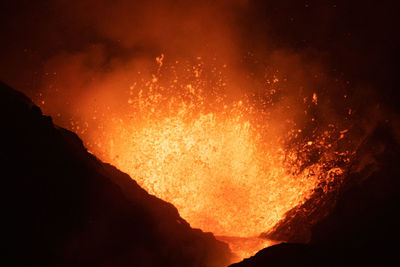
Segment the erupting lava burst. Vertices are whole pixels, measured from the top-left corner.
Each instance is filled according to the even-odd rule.
[[[100,128],[82,136],[90,149],[103,160],[110,162],[129,174],[147,191],[175,205],[183,218],[194,227],[211,232],[229,242],[229,237],[245,238],[254,237],[270,229],[283,219],[286,212],[307,200],[316,188],[340,176],[343,171],[335,162],[343,156],[334,151],[335,143],[345,133],[333,125],[308,139],[303,130],[293,121],[282,121],[270,107],[271,99],[279,82],[278,76],[268,81],[269,87],[262,96],[241,94],[237,97],[226,96],[229,86],[223,77],[223,72],[217,68],[206,69],[200,58],[196,64],[185,64],[178,62],[169,66],[163,65],[163,57],[157,58],[158,68],[150,78],[140,77],[130,88],[123,117],[110,111],[99,110],[87,104],[93,112],[85,125],[97,124]],[[267,241],[256,241],[244,248],[234,248],[242,259],[267,245]],[[317,105],[318,95],[309,96],[309,105]],[[73,129],[79,133],[82,129],[74,122]],[[227,67],[222,65],[221,70]]]

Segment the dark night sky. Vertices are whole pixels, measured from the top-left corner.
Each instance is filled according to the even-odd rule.
[[[348,1],[342,0],[320,1],[233,1],[223,1],[219,4],[205,0],[202,6],[214,11],[211,15],[205,18],[205,23],[220,25],[221,21],[230,25],[220,26],[233,29],[235,45],[243,52],[282,49],[295,52],[308,59],[322,61],[328,70],[357,85],[373,88],[382,102],[395,108],[399,107],[398,88],[399,77],[397,72],[399,39],[398,29],[399,11],[397,1]],[[129,23],[126,29],[121,26],[132,11],[132,20],[141,19],[142,1],[131,4],[124,0],[117,1],[111,5],[104,1],[83,1],[75,6],[69,1],[58,0],[50,1],[17,1],[3,0],[0,5],[0,33],[2,38],[0,50],[0,79],[14,87],[29,94],[39,89],[43,66],[49,59],[62,52],[72,52],[83,51],[89,44],[100,43],[106,47],[108,58],[134,57],[138,54],[158,55],[159,51],[168,50],[157,38],[157,31],[148,36],[146,30],[140,31],[141,24]],[[154,10],[162,10],[157,17],[168,16],[176,17],[187,9],[192,9],[185,1],[155,1],[151,1]],[[140,37],[125,42],[118,39],[118,32],[108,31],[107,25],[113,25],[113,20],[118,20],[122,11],[121,20],[115,22],[120,32],[133,30],[133,34]],[[170,35],[181,34],[176,30],[176,26],[172,23]],[[186,25],[182,22],[179,27]]]

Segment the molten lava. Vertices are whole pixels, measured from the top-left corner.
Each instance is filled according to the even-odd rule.
[[[265,92],[261,97],[244,94],[229,95],[230,86],[224,79],[222,69],[226,69],[225,65],[207,70],[199,57],[197,64],[185,64],[178,62],[167,67],[162,57],[157,58],[158,67],[154,74],[148,77],[141,75],[129,88],[129,95],[125,100],[125,106],[116,112],[111,109],[100,109],[86,101],[86,109],[92,111],[84,122],[73,121],[72,129],[83,135],[88,147],[103,160],[111,163],[126,172],[150,193],[175,205],[182,217],[194,227],[211,232],[229,242],[240,258],[247,257],[269,244],[268,241],[250,239],[272,228],[284,217],[286,212],[306,201],[316,188],[340,176],[343,170],[337,166],[336,161],[340,155],[334,151],[334,142],[343,136],[335,138],[335,133],[346,134],[332,124],[319,134],[307,136],[297,123],[278,116],[269,106],[271,98],[276,92],[279,78],[274,76],[267,84]],[[317,93],[309,96],[308,105],[317,105]],[[91,130],[92,125],[97,125],[96,130]],[[251,245],[244,246],[236,245],[247,243]],[[240,238],[232,241],[231,237]]]

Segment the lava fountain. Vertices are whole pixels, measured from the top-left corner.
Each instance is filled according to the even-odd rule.
[[[155,70],[151,75],[137,73],[135,81],[131,83],[123,102],[117,110],[103,107],[89,97],[76,104],[85,109],[84,116],[72,118],[70,128],[82,136],[90,150],[103,160],[111,163],[126,172],[150,193],[173,204],[179,212],[193,227],[212,232],[222,240],[227,241],[240,259],[251,255],[272,242],[256,238],[262,233],[272,228],[285,217],[285,213],[307,200],[315,189],[340,176],[344,172],[337,163],[348,155],[335,151],[337,141],[344,137],[346,131],[331,123],[317,132],[306,129],[288,114],[281,115],[282,109],[275,106],[273,99],[279,88],[280,79],[276,74],[265,79],[265,90],[261,95],[242,93],[228,94],[233,90],[224,75],[227,66],[223,64],[208,67],[200,57],[193,63],[176,62],[165,64],[163,55],[156,59]],[[316,93],[300,99],[306,110],[318,105],[318,97]],[[97,96],[104,104],[111,100],[110,95]],[[299,114],[308,114],[301,109]]]

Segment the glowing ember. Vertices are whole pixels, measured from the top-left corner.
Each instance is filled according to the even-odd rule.
[[[89,147],[95,154],[126,172],[150,193],[174,204],[182,216],[194,227],[222,236],[243,237],[245,241],[238,245],[241,241],[229,242],[241,258],[248,256],[270,243],[251,238],[274,227],[284,216],[286,212],[305,201],[320,184],[341,174],[342,170],[333,163],[338,156],[332,150],[332,133],[336,130],[333,125],[320,135],[313,135],[312,140],[297,138],[303,133],[303,129],[295,129],[295,123],[283,121],[268,110],[269,97],[276,93],[276,87],[270,87],[260,99],[242,94],[235,98],[228,98],[225,93],[229,88],[218,68],[207,71],[201,63],[188,66],[178,63],[167,68],[162,56],[156,59],[158,67],[155,75],[140,78],[130,87],[122,117],[120,109],[116,115],[109,109],[99,110],[86,104],[93,111],[84,128],[73,122],[72,129],[82,133],[99,118],[98,130],[84,136]],[[317,105],[317,96],[315,92],[310,98],[311,105]],[[316,152],[319,157],[310,161],[307,156]],[[277,84],[280,80],[274,76],[270,84]],[[348,131],[342,131],[340,138]]]

